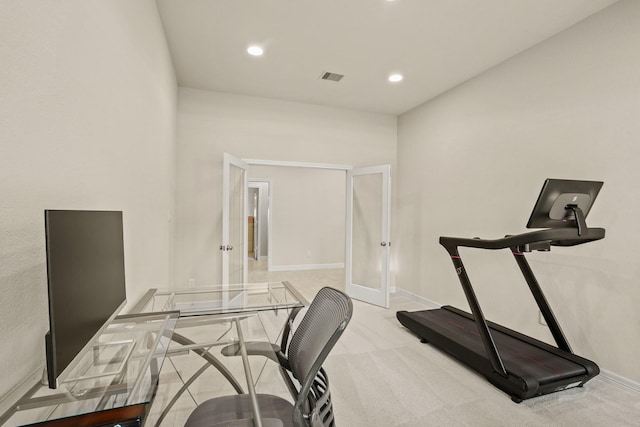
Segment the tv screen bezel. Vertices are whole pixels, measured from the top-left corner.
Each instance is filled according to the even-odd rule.
[[[126,287],[124,257],[123,216],[121,211],[89,210],[45,210],[45,224],[48,304],[49,310],[49,331],[45,336],[47,380],[50,388],[57,388],[74,368],[80,358],[76,357],[89,348],[95,339],[126,305]],[[78,280],[91,284],[90,288],[78,290]],[[86,307],[99,308],[96,313],[91,312],[87,315]],[[97,270],[82,268],[88,265],[98,266]],[[97,277],[105,272],[112,274],[111,279],[106,276]],[[105,250],[110,257],[100,260],[99,257],[105,255]],[[101,264],[112,271],[100,270]],[[100,240],[108,232],[109,239]],[[76,258],[83,263],[74,264]],[[104,287],[106,279],[110,285]],[[94,227],[104,227],[99,230]],[[74,296],[65,300],[70,295]]]
[[[553,204],[560,200],[564,203],[564,199],[558,199],[562,196],[585,195],[589,197],[579,197],[576,203],[583,212],[585,219],[591,209],[603,185],[602,181],[555,179],[547,178],[541,190],[528,221],[527,228],[565,228],[569,227],[573,228],[577,227],[576,218],[572,215],[562,218],[550,218],[550,212],[559,210]],[[568,197],[569,201],[574,197]],[[564,205],[562,209],[564,212]]]

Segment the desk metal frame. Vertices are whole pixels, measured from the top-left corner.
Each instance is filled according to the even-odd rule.
[[[260,284],[233,285],[198,288],[185,288],[178,290],[166,290],[150,289],[133,308],[131,312],[141,312],[149,308],[173,310],[177,308],[175,304],[177,299],[183,299],[191,295],[197,296],[209,293],[230,292],[247,292],[250,296],[265,292],[266,298],[263,304],[242,306],[233,304],[190,311],[180,311],[179,327],[203,325],[212,322],[230,321],[235,326],[238,336],[238,340],[248,392],[250,396],[254,415],[254,424],[258,427],[262,427],[260,411],[240,320],[249,317],[258,316],[258,311],[269,311],[290,310],[291,315],[287,321],[291,321],[292,317],[302,308],[308,305],[308,301],[287,281],[275,284],[268,283]],[[227,342],[213,341],[197,343],[181,334],[174,331],[172,339],[182,347],[168,350],[167,356],[188,351],[192,351],[208,362],[194,373],[183,385],[164,408],[157,421],[156,426],[160,425],[178,399],[201,374],[210,366],[214,366],[227,380],[240,395],[245,391],[233,375],[209,350],[212,347],[230,344]],[[158,297],[167,299],[161,307],[156,307],[154,299]],[[276,289],[284,291],[285,298],[279,300]],[[287,294],[291,296],[291,300],[286,299]]]

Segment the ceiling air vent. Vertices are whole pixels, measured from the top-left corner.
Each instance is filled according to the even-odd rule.
[[[335,73],[327,72],[323,72],[320,79],[327,80],[338,82],[344,77],[344,75]]]

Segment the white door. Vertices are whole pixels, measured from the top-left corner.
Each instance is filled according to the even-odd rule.
[[[225,152],[223,163],[223,203],[222,234],[223,240],[220,248],[222,255],[222,284],[244,284],[247,276],[247,216],[246,212],[247,200],[247,172],[248,164],[240,159]]]
[[[354,169],[347,171],[347,218],[346,249],[346,291],[352,298],[383,307],[388,309],[389,301],[388,291],[390,252],[390,164],[370,167]]]

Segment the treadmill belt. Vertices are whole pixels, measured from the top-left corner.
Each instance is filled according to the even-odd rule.
[[[518,376],[530,376],[538,379],[540,385],[560,380],[565,378],[583,375],[587,372],[583,366],[512,336],[490,327],[491,333],[506,370]],[[486,359],[487,354],[474,321],[445,309],[411,312],[410,316],[420,323],[436,324],[439,329],[446,330],[449,336],[454,336],[456,341],[471,351]]]

